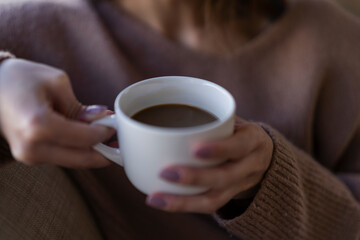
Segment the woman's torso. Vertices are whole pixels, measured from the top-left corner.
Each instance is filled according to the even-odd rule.
[[[299,147],[311,153],[313,149],[313,118],[319,91],[324,74],[323,45],[319,42],[317,33],[309,25],[310,21],[307,14],[313,14],[312,8],[304,4],[290,8],[281,19],[254,40],[240,48],[230,57],[220,57],[201,53],[167,40],[109,3],[100,3],[93,6],[85,1],[69,1],[60,4],[45,2],[42,7],[33,3],[26,7],[37,11],[28,15],[29,20],[37,14],[38,21],[29,22],[29,27],[13,33],[21,38],[29,37],[27,45],[16,48],[19,44],[4,37],[0,47],[14,47],[16,55],[62,68],[69,74],[77,97],[83,104],[104,104],[112,107],[116,95],[125,87],[137,81],[155,76],[174,75],[192,76],[209,80],[222,85],[234,95],[237,105],[237,115],[249,120],[265,122],[280,131]],[[171,214],[152,209],[144,205],[145,197],[131,186],[121,167],[115,165],[104,169],[83,171],[73,170],[69,171],[70,175],[79,187],[93,212],[105,236],[109,239],[118,239],[120,235],[126,239],[228,239],[232,238],[209,216],[186,214]],[[39,12],[45,6],[48,11]]]

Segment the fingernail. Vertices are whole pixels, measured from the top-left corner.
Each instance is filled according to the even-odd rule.
[[[176,170],[168,169],[163,170],[160,174],[160,177],[166,180],[173,182],[178,182],[180,179],[180,173]]]
[[[197,157],[204,158],[208,158],[212,156],[212,152],[210,148],[201,148],[197,150],[196,151],[195,153]]]
[[[167,205],[167,203],[165,199],[160,197],[154,196],[152,197],[148,197],[146,201],[146,203],[150,206],[157,208],[161,208],[161,209],[166,207]]]
[[[114,114],[114,111],[108,110],[106,110],[106,115],[110,115]]]
[[[79,118],[80,120],[89,121],[93,120],[97,115],[108,110],[107,106],[101,105],[90,105],[92,106],[88,106],[80,113]]]

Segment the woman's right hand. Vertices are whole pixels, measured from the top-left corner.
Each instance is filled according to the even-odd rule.
[[[20,59],[7,59],[0,65],[0,127],[1,133],[9,143],[12,154],[17,160],[29,165],[34,165],[44,163],[49,163],[72,168],[79,168],[104,167],[111,163],[91,148],[93,145],[106,139],[114,132],[106,127],[95,125],[90,125],[78,119],[91,121],[104,116],[107,114],[106,108],[100,106],[88,107],[81,105],[75,97],[68,77],[64,72],[55,68]]]

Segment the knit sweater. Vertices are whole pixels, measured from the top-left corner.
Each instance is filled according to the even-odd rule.
[[[96,170],[66,170],[86,201],[105,239],[230,239],[234,237],[244,239],[360,239],[360,69],[360,21],[330,2],[319,0],[294,0],[281,18],[261,34],[228,57],[221,57],[199,52],[163,37],[118,7],[108,2],[91,3],[85,0],[19,0],[14,1],[0,1],[0,49],[10,52],[18,57],[43,63],[63,69],[70,76],[76,97],[84,104],[104,104],[112,107],[116,94],[130,84],[151,77],[169,75],[179,75],[203,78],[221,85],[232,93],[237,103],[237,115],[262,125],[274,141],[274,151],[271,164],[263,179],[256,195],[247,204],[234,200],[212,215],[182,214],[167,213],[147,207],[144,202],[145,196],[134,188],[127,179],[121,167],[116,165]],[[0,161],[8,159],[9,149],[3,140]]]

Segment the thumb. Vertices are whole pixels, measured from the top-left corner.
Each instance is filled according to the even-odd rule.
[[[76,98],[72,88],[70,80],[67,74],[60,70],[55,69],[56,75],[52,80],[47,82],[46,86],[49,93],[47,96],[48,97],[53,109],[57,112],[66,117],[70,119],[77,119],[80,113],[84,107]]]
[[[85,106],[80,103],[75,96],[69,78],[65,72],[60,71],[55,80],[50,82],[48,86],[48,90],[50,91],[51,101],[53,105],[54,110],[58,112],[66,117],[70,119],[74,119],[79,120],[85,122],[91,122],[103,117],[109,114],[106,106],[101,105],[97,105]]]
[[[89,106],[83,106],[80,111],[77,117],[78,120],[85,122],[92,122],[96,120],[104,117],[108,115],[110,115],[114,113],[113,111],[108,110],[107,106],[101,105],[93,105]]]

